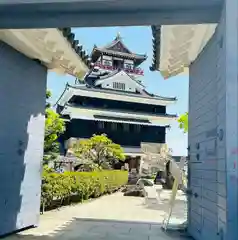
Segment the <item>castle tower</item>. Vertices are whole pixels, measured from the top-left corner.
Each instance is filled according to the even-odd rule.
[[[63,93],[57,103],[57,112],[66,120],[66,131],[61,139],[64,144],[66,152],[73,141],[89,138],[94,134],[106,134],[114,142],[121,145],[124,149],[129,164],[129,168],[139,170],[139,165],[140,159],[143,154],[141,147],[141,143],[152,143],[165,144],[166,129],[169,125],[170,121],[177,117],[166,113],[166,106],[175,102],[177,98],[169,97],[164,97],[149,93],[141,82],[137,80],[137,77],[143,75],[143,71],[137,67],[146,60],[146,55],[140,55],[132,53],[125,45],[122,41],[120,35],[117,35],[113,42],[102,48],[94,47],[91,55],[92,67],[83,80],[83,84],[67,85]]]

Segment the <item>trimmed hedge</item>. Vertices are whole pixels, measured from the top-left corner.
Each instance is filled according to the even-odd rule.
[[[43,176],[42,188],[41,197],[41,207],[43,212],[46,209],[50,209],[64,205],[70,204],[72,202],[81,202],[90,198],[95,198],[100,196],[104,194],[111,193],[117,190],[128,182],[128,171],[112,170],[107,171],[83,172],[73,172],[57,173],[48,171],[44,171]]]

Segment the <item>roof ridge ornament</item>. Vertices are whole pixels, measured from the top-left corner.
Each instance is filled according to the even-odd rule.
[[[122,39],[121,36],[120,32],[117,32],[117,35],[115,40],[121,40]]]

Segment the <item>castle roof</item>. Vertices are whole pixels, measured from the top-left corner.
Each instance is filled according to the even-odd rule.
[[[133,60],[137,63],[135,64],[140,64],[147,59],[147,56],[144,54],[136,54],[132,52],[127,48],[122,39],[120,35],[116,35],[118,36],[110,43],[105,46],[101,47],[94,46],[91,56],[92,62],[96,62],[98,58],[101,54],[104,54],[112,56],[125,58],[128,59]]]
[[[114,80],[114,79],[118,77],[127,81],[127,82],[130,81],[132,82],[141,88],[145,89],[145,86],[140,82],[131,77],[126,71],[121,69],[116,69],[118,70],[115,70],[106,74],[107,75],[96,75],[98,76],[91,75],[92,71],[86,76],[85,81],[88,85],[96,86],[105,82],[109,82]],[[94,78],[94,81],[89,81],[87,80],[91,78]]]
[[[72,96],[87,96],[97,98],[106,99],[117,100],[127,102],[132,102],[146,104],[151,104],[165,106],[174,103],[178,100],[174,97],[164,97],[157,95],[156,95],[149,93],[144,89],[143,92],[146,94],[139,94],[128,92],[116,91],[118,90],[95,88],[90,86],[84,85],[73,85],[67,84],[65,89],[64,91],[58,100],[56,104],[63,106],[70,100]]]
[[[97,121],[110,122],[124,123],[145,125],[150,126],[168,126],[168,122],[173,120],[177,118],[177,115],[167,114],[146,113],[136,112],[132,110],[130,111],[120,110],[116,110],[99,108],[93,107],[95,108],[90,108],[86,106],[77,106],[73,104],[66,104],[62,110],[61,115],[65,116],[69,116],[70,119],[80,119]]]

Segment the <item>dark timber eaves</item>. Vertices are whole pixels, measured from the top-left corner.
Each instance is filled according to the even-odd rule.
[[[110,89],[102,89],[91,87],[89,87],[85,85],[78,86],[76,85],[70,85],[68,82],[67,85],[66,89],[68,88],[84,90],[94,92],[100,92],[119,95],[129,96],[143,98],[151,99],[155,99],[165,101],[169,101],[173,102],[177,101],[177,98],[175,97],[165,97],[157,95],[151,94],[150,94],[147,92],[145,93],[149,94],[149,96],[145,96],[134,93],[122,91],[114,90]]]
[[[151,26],[152,32],[152,36],[153,36],[152,40],[153,56],[152,60],[152,64],[150,68],[151,71],[155,71],[159,69],[160,61],[160,52],[161,34],[161,26],[153,26],[155,25]]]
[[[146,55],[142,55],[131,53],[129,53],[121,52],[109,49],[103,48],[95,48],[94,51],[98,51],[103,53],[104,54],[112,55],[113,56],[126,57],[127,59],[138,60],[146,60],[147,58],[147,56]]]
[[[89,55],[87,55],[85,50],[83,50],[83,46],[81,45],[77,45],[79,44],[79,40],[75,40],[75,35],[76,34],[72,33],[71,28],[59,28],[63,35],[71,45],[73,49],[83,61],[87,67],[88,66],[90,69],[91,61]]]

